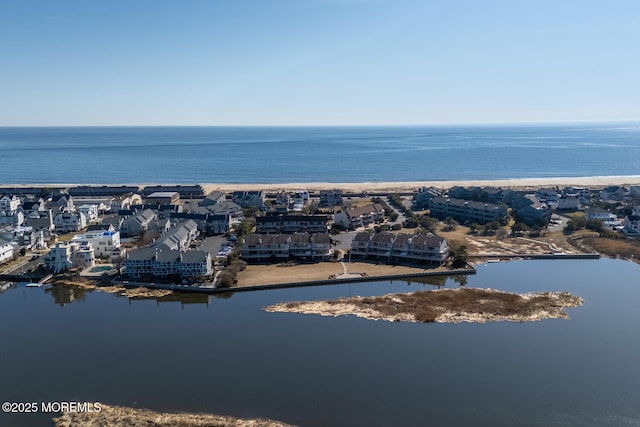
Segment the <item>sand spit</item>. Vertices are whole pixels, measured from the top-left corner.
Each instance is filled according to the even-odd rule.
[[[483,323],[493,321],[508,321],[525,322],[556,318],[569,318],[564,309],[583,305],[583,300],[566,292],[544,292],[524,294],[510,293],[493,289],[457,288],[391,294],[375,297],[353,297],[334,300],[280,303],[263,308],[269,312],[287,312],[336,317],[346,315],[353,315],[371,320],[383,320],[395,322],[424,322],[455,323],[464,322]]]
[[[114,406],[109,406],[102,404],[100,412],[77,413],[66,413],[59,417],[53,419],[56,427],[73,427],[77,426],[90,427],[146,427],[150,426],[161,427],[179,426],[184,427],[291,427],[291,425],[272,420],[260,419],[240,419],[224,416],[203,414],[173,413],[159,413],[148,410]]]

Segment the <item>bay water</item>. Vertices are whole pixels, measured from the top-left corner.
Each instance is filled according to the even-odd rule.
[[[468,277],[466,286],[494,288],[518,292],[566,290],[585,299],[583,306],[567,310],[571,318],[527,323],[500,322],[483,324],[411,324],[364,320],[352,316],[335,318],[287,313],[266,313],[262,308],[275,302],[324,299],[353,295],[379,295],[385,293],[460,286],[455,280],[427,279],[431,284],[399,281],[350,284],[232,294],[223,298],[190,297],[181,302],[134,301],[101,292],[57,291],[17,287],[0,294],[0,395],[4,401],[91,401],[164,411],[210,412],[241,417],[267,417],[303,426],[635,426],[640,424],[640,341],[638,337],[640,286],[640,265],[618,259],[516,261],[479,266],[477,275]],[[0,414],[0,425],[48,425],[48,415],[15,415]]]

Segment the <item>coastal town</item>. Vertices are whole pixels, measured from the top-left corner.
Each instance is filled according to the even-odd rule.
[[[600,254],[636,259],[640,246],[640,186],[628,186],[516,188],[475,186],[443,188],[431,186],[403,192],[375,191],[354,192],[337,188],[285,190],[206,191],[202,185],[96,186],[0,187],[0,281],[28,281],[35,285],[60,280],[94,283],[98,286],[153,287],[188,291],[215,292],[291,284],[322,283],[344,280],[369,280],[382,277],[412,277],[466,271],[475,263],[495,259],[578,256]]]

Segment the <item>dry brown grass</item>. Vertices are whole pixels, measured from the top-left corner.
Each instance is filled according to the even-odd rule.
[[[147,427],[151,426],[158,427],[277,427],[292,427],[291,425],[272,420],[260,419],[240,419],[223,416],[203,414],[188,414],[160,413],[147,410],[113,406],[109,406],[102,404],[100,412],[86,413],[66,413],[59,417],[53,419],[56,427],[73,427],[77,426],[90,427]]]
[[[582,304],[582,300],[565,292],[561,293],[548,292],[522,295],[490,289],[466,288],[419,291],[411,293],[399,293],[373,297],[353,297],[327,301],[297,302],[290,302],[267,307],[267,311],[295,312],[335,316],[351,314],[370,319],[381,319],[393,321],[442,322],[455,322],[466,321],[483,322],[493,320],[528,321],[550,318],[566,318],[567,314],[562,308],[574,307]]]
[[[619,258],[632,259],[637,262],[640,258],[640,241],[623,239],[614,239],[592,236],[588,236],[580,239],[583,244],[602,254],[604,254],[610,257]]]

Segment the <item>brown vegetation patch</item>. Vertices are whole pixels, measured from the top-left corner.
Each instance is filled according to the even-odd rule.
[[[329,316],[352,315],[374,320],[421,322],[480,322],[505,320],[510,321],[532,321],[550,318],[568,318],[564,309],[581,305],[583,300],[566,292],[546,292],[526,294],[515,294],[492,289],[458,288],[390,294],[374,297],[353,297],[327,301],[291,302],[272,305],[264,309],[270,312],[293,312]]]
[[[171,427],[175,426],[184,427],[289,427],[292,426],[277,421],[262,419],[241,419],[223,416],[203,414],[171,413],[160,413],[147,410],[113,406],[109,406],[102,404],[100,412],[66,413],[59,417],[53,419],[56,427],[70,427],[74,426],[95,427],[146,427],[150,426],[159,427]]]
[[[618,257],[628,259],[634,259],[637,263],[640,258],[640,241],[624,239],[615,239],[593,236],[589,236],[580,239],[581,243],[600,253],[614,258]]]

